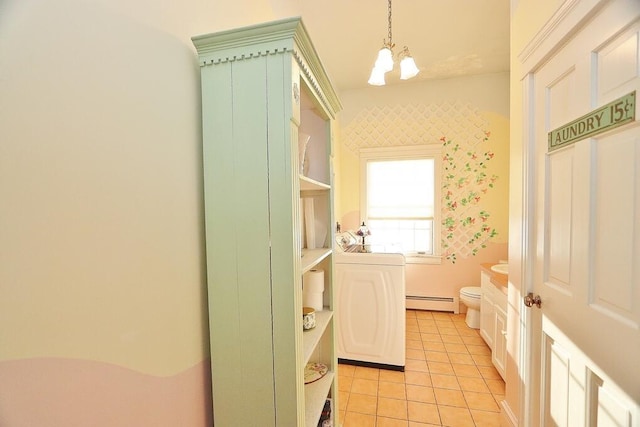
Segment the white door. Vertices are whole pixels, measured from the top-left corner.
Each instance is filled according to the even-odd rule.
[[[640,426],[640,124],[637,103],[635,121],[594,136],[578,138],[576,142],[555,150],[548,149],[547,133],[635,90],[640,96],[640,2],[636,0],[612,0],[598,3],[592,10],[592,15],[567,32],[571,36],[557,42],[548,60],[542,61],[524,81],[524,90],[531,103],[526,127],[531,131],[527,143],[530,162],[528,195],[531,229],[527,288],[542,301],[540,308],[533,306],[526,315],[531,341],[531,383],[526,385],[530,408],[525,425],[560,426]],[[623,104],[611,110],[618,117]]]

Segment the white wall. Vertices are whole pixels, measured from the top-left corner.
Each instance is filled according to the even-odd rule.
[[[0,426],[21,425],[109,425],[108,412],[122,425],[207,425],[211,410],[208,384],[208,338],[204,252],[201,139],[200,73],[191,36],[295,14],[296,1],[248,1],[220,2],[152,0],[3,0],[0,4],[0,374]],[[60,378],[66,370],[83,375]],[[151,411],[140,411],[135,404],[151,406]]]
[[[405,81],[392,85],[347,91],[340,94],[344,108],[340,115],[341,124],[348,124],[364,107],[416,103],[422,103],[427,104],[455,100],[471,102],[483,111],[491,111],[505,116],[509,116],[509,88],[507,84],[509,73],[494,73],[475,76],[470,76],[436,80],[428,80],[419,82]]]
[[[0,352],[2,358],[34,357],[52,354],[105,360],[160,374],[172,373],[177,358],[184,364],[194,363],[205,356],[202,336],[206,319],[201,302],[204,288],[201,143],[198,68],[187,29],[167,31],[172,25],[187,19],[184,11],[149,9],[149,15],[140,20],[124,1],[113,5],[65,0],[57,2],[6,2],[0,16],[0,55],[3,65],[0,80],[0,127],[2,135],[0,162],[0,199],[5,207],[0,211],[1,253],[0,283],[4,294],[2,312],[13,327]],[[169,340],[181,353],[156,357]],[[20,328],[28,325],[35,339],[20,338]],[[164,30],[160,28],[160,18],[168,21]]]

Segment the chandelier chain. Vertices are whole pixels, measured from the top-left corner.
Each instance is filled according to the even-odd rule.
[[[388,0],[388,36],[389,46],[393,48],[392,35],[392,1]]]

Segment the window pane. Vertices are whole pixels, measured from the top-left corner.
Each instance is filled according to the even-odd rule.
[[[386,246],[394,245],[408,256],[423,255],[438,255],[439,247],[439,208],[439,186],[440,176],[436,176],[441,158],[439,145],[431,147],[398,147],[398,149],[371,149],[361,153],[361,163],[365,177],[361,193],[365,201],[362,220],[366,221],[372,234],[367,238],[367,242]]]
[[[374,244],[395,245],[401,248],[402,252],[407,253],[416,253],[433,254],[433,220],[391,220],[369,219],[368,225],[372,233],[368,240],[369,242]]]
[[[432,218],[434,214],[434,159],[417,159],[415,160],[373,161],[367,162],[367,194],[368,216],[375,218]]]

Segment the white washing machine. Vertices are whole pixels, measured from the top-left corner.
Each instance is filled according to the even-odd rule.
[[[405,360],[405,259],[403,254],[385,252],[388,248],[357,244],[359,238],[350,232],[336,235],[335,268],[336,311],[337,351],[339,362],[397,370],[404,370]]]

